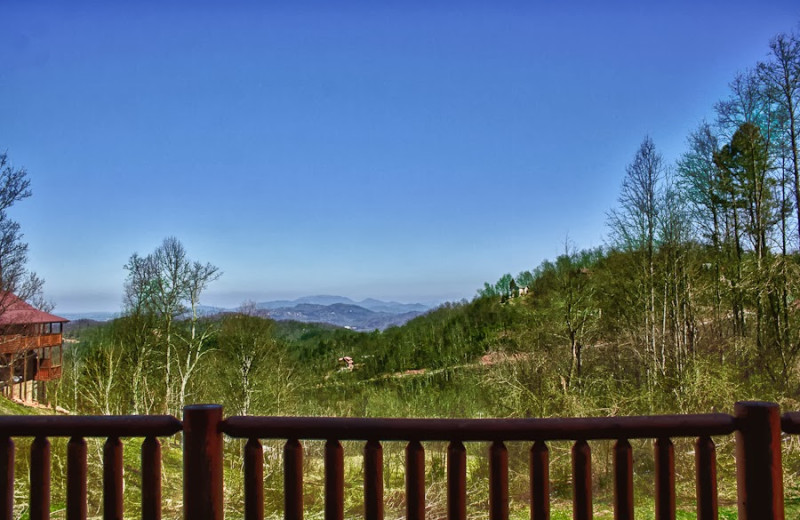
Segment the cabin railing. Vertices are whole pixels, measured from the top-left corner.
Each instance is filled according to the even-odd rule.
[[[183,433],[183,508],[185,520],[223,519],[223,436],[248,440],[244,448],[244,518],[264,519],[264,462],[263,439],[284,439],[284,515],[287,520],[303,519],[303,440],[324,440],[325,520],[344,520],[344,456],[341,441],[364,442],[364,517],[369,520],[383,519],[383,442],[405,442],[405,477],[406,517],[410,520],[425,519],[425,441],[447,441],[447,520],[465,520],[467,515],[467,442],[489,442],[489,519],[507,520],[509,516],[508,452],[505,443],[513,441],[530,442],[531,520],[549,519],[549,442],[573,441],[571,452],[574,519],[592,519],[591,440],[614,440],[614,508],[616,520],[634,518],[632,439],[654,439],[656,519],[664,520],[676,517],[673,438],[694,438],[698,520],[717,519],[716,451],[712,436],[735,435],[739,519],[784,519],[781,455],[781,432],[800,434],[800,411],[781,415],[777,403],[737,402],[734,415],[710,414],[586,418],[506,419],[398,419],[306,417],[223,417],[221,405],[186,406],[182,423],[172,416],[38,416],[0,417],[0,520],[13,517],[14,437],[33,437],[30,456],[30,519],[41,520],[49,518],[50,437],[69,437],[67,460],[67,519],[85,519],[87,504],[86,436],[106,438],[103,461],[103,518],[122,518],[122,437],[142,437],[142,517],[159,520],[161,512],[161,465],[159,437]]]
[[[62,333],[53,333],[51,334],[27,335],[15,335],[11,336],[5,335],[0,335],[0,353],[15,353],[21,351],[39,348],[59,346],[62,344]]]
[[[103,502],[104,518],[123,519],[123,465],[121,437],[143,437],[142,452],[142,518],[161,519],[161,452],[158,437],[171,436],[183,430],[182,422],[171,416],[0,416],[0,519],[13,520],[14,492],[14,462],[15,454],[14,437],[34,437],[30,451],[30,478],[29,520],[47,520],[50,516],[50,437],[70,437],[67,446],[67,474],[66,515],[68,519],[85,519],[87,515],[87,437],[106,438],[103,453]]]

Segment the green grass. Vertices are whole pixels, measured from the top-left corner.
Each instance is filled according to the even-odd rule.
[[[0,415],[52,415],[54,412],[44,409],[28,407],[0,396]]]

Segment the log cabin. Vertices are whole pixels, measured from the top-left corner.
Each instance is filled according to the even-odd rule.
[[[46,382],[60,379],[63,349],[62,336],[64,324],[70,320],[37,309],[10,292],[0,293],[0,385],[3,395],[9,398],[17,398],[23,401],[33,401],[46,402]]]

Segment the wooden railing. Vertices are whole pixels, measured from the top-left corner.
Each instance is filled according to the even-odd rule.
[[[14,465],[15,451],[13,437],[33,437],[30,454],[30,481],[29,520],[44,520],[50,517],[50,448],[49,437],[68,437],[67,454],[67,484],[66,515],[68,519],[85,519],[87,515],[87,454],[86,437],[106,438],[103,453],[103,504],[104,518],[123,519],[123,465],[121,437],[145,437],[142,447],[142,518],[157,519],[161,518],[161,461],[160,444],[157,437],[171,436],[183,429],[182,422],[171,416],[0,416],[0,519],[9,520],[13,519],[14,493]]]
[[[38,348],[60,346],[62,343],[62,333],[55,333],[53,334],[48,334],[25,336],[27,335],[0,336],[0,353],[11,353]]]
[[[30,457],[30,520],[49,518],[49,436],[69,437],[67,469],[67,519],[86,519],[86,437],[104,437],[103,501],[105,518],[122,518],[122,455],[120,437],[146,437],[142,447],[142,516],[147,519],[160,519],[160,446],[156,437],[183,432],[183,455],[184,517],[188,520],[223,519],[223,435],[248,440],[244,448],[245,519],[264,518],[264,453],[260,439],[284,439],[284,515],[287,520],[300,520],[303,516],[303,440],[324,440],[325,520],[344,519],[344,459],[341,441],[364,441],[364,516],[369,520],[383,519],[383,446],[385,442],[405,442],[406,516],[409,520],[422,520],[425,516],[425,441],[447,441],[447,520],[465,520],[467,513],[465,442],[489,441],[489,519],[509,519],[508,456],[505,441],[532,442],[530,450],[531,519],[549,519],[549,441],[572,441],[573,518],[592,519],[591,449],[588,440],[614,440],[614,507],[616,520],[634,518],[632,439],[654,439],[656,519],[664,520],[676,517],[673,438],[695,438],[697,513],[699,520],[717,519],[716,453],[711,437],[735,434],[739,519],[784,519],[781,461],[781,429],[790,434],[800,433],[800,411],[781,415],[776,403],[744,402],[735,404],[735,415],[715,414],[626,417],[542,419],[400,419],[280,417],[231,417],[223,420],[222,407],[215,405],[186,406],[183,423],[170,416],[76,417],[0,417],[0,520],[12,517],[13,498],[14,437],[34,437]]]

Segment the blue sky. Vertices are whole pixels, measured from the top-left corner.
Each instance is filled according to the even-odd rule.
[[[704,118],[713,119],[713,104],[725,97],[732,77],[765,57],[771,36],[797,28],[800,5],[787,1],[713,3],[699,6],[686,2],[442,2],[342,2],[334,8],[323,2],[186,2],[116,5],[100,2],[29,3],[5,0],[0,5],[0,149],[30,174],[35,195],[12,209],[30,245],[31,267],[46,279],[46,293],[60,312],[119,311],[127,258],[134,252],[149,253],[168,235],[179,237],[193,258],[219,266],[225,273],[206,293],[204,304],[235,306],[247,299],[262,300],[321,294],[428,302],[471,298],[483,282],[531,268],[561,252],[567,238],[580,248],[604,244],[606,212],[615,205],[624,170],[646,134],[670,162],[683,153],[686,137]]]

